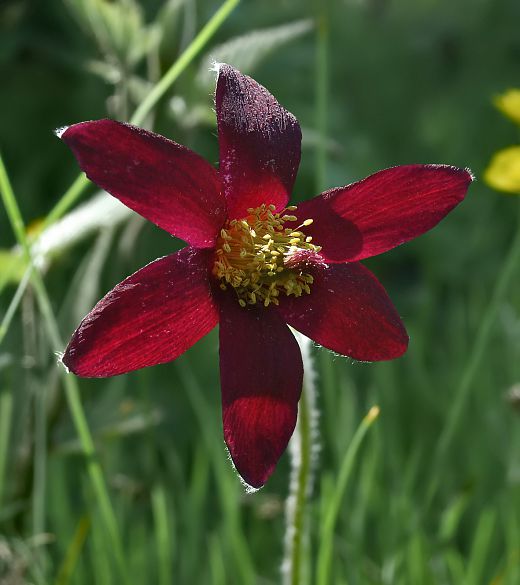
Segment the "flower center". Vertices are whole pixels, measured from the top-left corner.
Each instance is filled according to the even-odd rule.
[[[319,252],[321,248],[311,243],[312,237],[306,236],[300,229],[311,224],[313,220],[308,219],[295,229],[284,228],[284,223],[297,221],[296,216],[285,213],[296,210],[294,206],[288,207],[280,213],[274,213],[275,206],[262,204],[259,208],[248,208],[248,216],[243,219],[228,220],[221,232],[216,244],[216,253],[213,274],[221,280],[220,288],[224,290],[231,286],[237,295],[239,304],[244,307],[261,303],[266,307],[271,303],[278,305],[280,292],[286,295],[299,296],[310,293],[310,286],[313,282],[313,277],[299,269],[297,258],[303,252]]]

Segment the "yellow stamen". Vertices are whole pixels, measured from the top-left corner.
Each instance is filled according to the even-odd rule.
[[[290,265],[291,256],[300,251],[320,252],[321,248],[311,243],[313,237],[307,236],[299,230],[314,223],[312,219],[307,219],[297,228],[284,228],[284,223],[297,221],[296,216],[284,214],[288,211],[294,211],[297,207],[291,206],[279,213],[275,213],[275,205],[263,205],[257,208],[249,208],[247,219],[228,221],[222,230],[216,244],[216,251],[213,274],[221,280],[220,288],[226,290],[228,284],[234,289],[241,307],[259,303],[267,307],[271,304],[278,305],[280,293],[297,297],[309,293],[313,279],[312,275],[303,272],[301,267]]]

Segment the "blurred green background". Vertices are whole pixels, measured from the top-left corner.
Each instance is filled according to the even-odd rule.
[[[518,142],[518,129],[491,106],[493,95],[520,84],[520,4],[515,0],[333,0],[315,3],[292,0],[242,1],[146,120],[148,126],[216,162],[219,157],[212,106],[213,76],[207,73],[212,57],[236,65],[265,85],[300,121],[304,136],[302,162],[293,200],[301,201],[326,188],[345,184],[385,167],[408,163],[445,163],[471,168],[477,178],[466,201],[429,235],[367,262],[387,288],[411,335],[410,349],[404,357],[391,363],[361,365],[316,348],[320,447],[310,511],[310,538],[305,582],[318,583],[315,577],[321,530],[344,454],[359,423],[373,403],[382,409],[358,453],[335,527],[330,584],[392,584],[517,585],[520,581],[520,398],[511,391],[520,380],[520,267],[514,266],[506,287],[495,296],[518,224],[520,199],[495,193],[479,179],[494,150]],[[246,495],[227,458],[221,434],[216,330],[176,362],[107,380],[80,380],[80,390],[120,525],[131,584],[267,584],[280,582],[289,463],[285,454],[269,483],[257,494]],[[53,135],[53,128],[106,115],[125,120],[221,4],[212,0],[47,0],[2,0],[0,7],[0,149],[26,223],[36,228],[78,174],[71,152]],[[63,393],[60,376],[33,293],[29,287],[0,346],[0,584],[63,584],[120,583]],[[63,338],[68,338],[83,316],[105,292],[136,268],[183,245],[152,225],[133,217],[110,221],[74,242],[64,239],[45,260],[45,279]],[[24,267],[12,250],[15,240],[3,208],[0,213],[0,318],[4,317]],[[315,22],[329,24],[320,41]],[[92,186],[81,198],[85,202],[96,192]],[[326,113],[326,143],[321,138]],[[488,313],[492,297],[497,311]]]

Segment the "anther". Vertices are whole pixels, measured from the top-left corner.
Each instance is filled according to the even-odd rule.
[[[220,232],[220,237],[217,246],[213,271],[216,277],[221,279],[220,288],[225,291],[230,286],[235,289],[240,306],[254,305],[261,302],[266,308],[270,304],[278,304],[279,294],[298,296],[309,292],[313,280],[311,275],[301,272],[296,267],[289,268],[284,265],[285,261],[300,250],[319,251],[319,247],[311,243],[313,237],[307,236],[298,229],[311,224],[312,220],[305,220],[297,229],[284,227],[284,223],[296,221],[297,217],[286,212],[295,210],[297,206],[290,206],[278,214],[273,204],[267,205],[263,204],[256,208],[248,208],[248,217],[229,221]]]

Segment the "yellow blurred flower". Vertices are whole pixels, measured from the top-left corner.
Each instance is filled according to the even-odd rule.
[[[489,186],[498,190],[520,195],[520,145],[518,146],[511,146],[501,150],[494,154],[489,165],[484,173],[484,179]]]
[[[490,186],[495,189],[506,192],[520,195],[520,145],[516,146],[510,146],[495,153],[483,175],[485,182]],[[494,98],[493,102],[500,111],[516,123],[520,125],[520,89],[511,89]]]
[[[498,96],[493,100],[496,107],[505,115],[518,124],[520,124],[520,89],[511,89]]]

